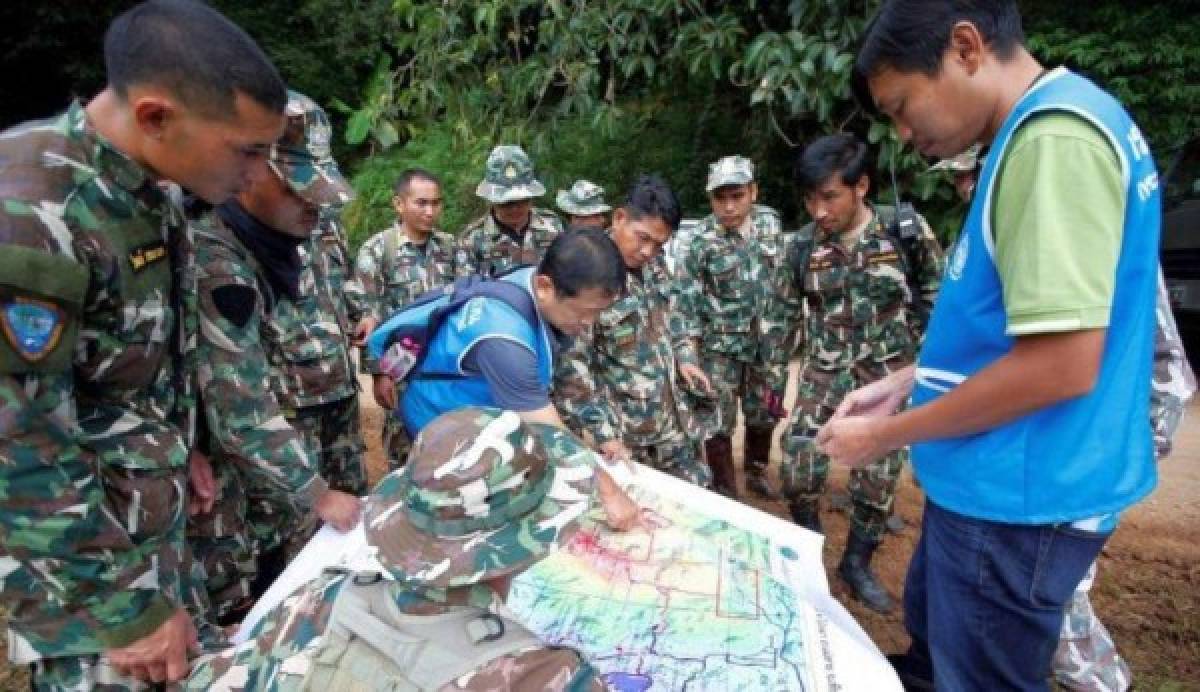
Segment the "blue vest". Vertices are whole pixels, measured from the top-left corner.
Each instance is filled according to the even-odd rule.
[[[553,372],[553,356],[550,335],[546,323],[538,316],[536,329],[516,310],[503,301],[486,297],[475,297],[448,318],[429,344],[427,354],[416,372],[411,375],[400,406],[401,415],[408,432],[414,437],[426,425],[440,414],[468,406],[498,406],[483,375],[463,372],[462,361],[473,346],[486,339],[499,338],[515,342],[527,348],[537,356],[539,377],[543,385],[549,390]],[[522,286],[532,294],[533,268],[513,272],[499,279]]]
[[[940,506],[971,517],[1011,523],[1038,524],[1066,522],[1120,511],[1149,493],[1156,483],[1149,412],[1161,206],[1155,166],[1141,133],[1117,101],[1084,78],[1061,69],[1046,75],[1014,108],[998,132],[983,167],[971,209],[947,267],[918,362],[912,405],[926,404],[1011,351],[1000,279],[993,258],[992,203],[997,172],[1014,131],[1032,115],[1049,111],[1074,113],[1104,132],[1121,162],[1127,197],[1113,302],[1097,384],[1089,394],[1058,403],[982,433],[913,445],[914,469],[928,497]]]

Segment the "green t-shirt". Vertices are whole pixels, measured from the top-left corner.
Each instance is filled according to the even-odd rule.
[[[1126,193],[1117,154],[1105,136],[1094,125],[1073,114],[1057,112],[1034,116],[1014,133],[999,168],[992,209],[995,261],[1003,288],[1008,334],[1014,336],[1108,327],[1114,292],[1116,269],[1121,247]]]

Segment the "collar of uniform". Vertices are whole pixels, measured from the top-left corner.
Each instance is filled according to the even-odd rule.
[[[740,226],[732,230],[725,227],[714,214],[710,216],[714,229],[718,235],[724,234],[741,238],[749,238],[753,229],[753,223],[755,212],[752,208]]]
[[[66,113],[67,127],[71,137],[78,139],[92,148],[92,163],[98,177],[114,182],[148,207],[156,207],[165,200],[165,194],[156,184],[157,179],[146,168],[129,158],[95,130],[94,126],[89,122],[84,105],[78,100],[72,102]]]
[[[412,245],[414,246],[419,245],[403,230],[401,222],[397,221],[393,225],[388,231],[397,233],[400,240],[399,246]],[[436,227],[431,230],[423,246],[429,248],[437,248],[441,246],[441,242],[439,238],[440,230]]]
[[[536,216],[531,209],[529,221],[522,229],[514,229],[504,224],[497,219],[492,211],[488,211],[488,220],[491,225],[494,234],[507,236],[517,242],[522,242],[526,235],[534,225]]]

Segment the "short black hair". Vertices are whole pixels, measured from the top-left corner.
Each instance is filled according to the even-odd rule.
[[[598,288],[610,295],[620,295],[624,292],[626,279],[625,263],[616,245],[605,230],[585,227],[572,229],[561,234],[551,242],[537,269],[537,273],[550,277],[559,296],[574,297],[589,288]]]
[[[121,14],[110,25],[104,38],[104,54],[108,85],[124,100],[130,86],[150,84],[165,88],[183,104],[208,116],[223,119],[233,116],[235,93],[241,92],[269,110],[283,114],[288,99],[286,86],[275,67],[249,35],[207,4],[193,0],[149,0]]]
[[[678,227],[682,217],[679,199],[670,186],[657,174],[643,175],[639,176],[631,186],[621,206],[634,221],[650,217],[661,219],[673,233]]]
[[[822,137],[812,142],[797,156],[794,168],[794,178],[801,194],[805,194],[824,184],[831,176],[840,173],[840,178],[843,184],[850,186],[857,184],[864,175],[870,176],[870,163],[867,145],[851,133],[841,133]]]
[[[422,180],[436,184],[440,189],[442,185],[440,179],[432,173],[422,168],[414,167],[403,170],[393,185],[393,192],[395,196],[403,196],[407,194],[410,184],[415,180]]]
[[[860,105],[872,112],[876,109],[867,84],[870,77],[887,68],[903,73],[921,73],[931,77],[938,74],[955,24],[965,21],[974,25],[993,52],[1003,61],[1011,58],[1016,48],[1024,43],[1025,37],[1016,0],[888,0],[867,25],[860,41],[852,77],[852,87]]]

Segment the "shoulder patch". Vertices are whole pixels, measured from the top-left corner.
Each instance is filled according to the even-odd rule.
[[[61,338],[66,317],[62,309],[53,303],[18,296],[0,307],[0,326],[6,339],[20,357],[28,363],[36,363],[42,360],[55,349]]]
[[[238,327],[245,327],[256,308],[257,298],[255,290],[249,286],[239,285],[224,285],[215,288],[210,292],[213,304],[222,317]]]

